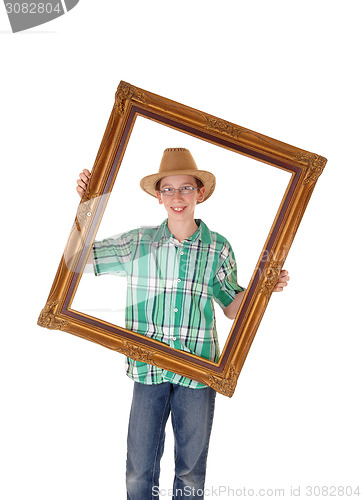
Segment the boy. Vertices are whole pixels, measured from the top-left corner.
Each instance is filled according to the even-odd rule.
[[[95,242],[93,249],[93,263],[96,274],[114,273],[128,277],[126,317],[126,328],[139,332],[175,347],[215,361],[219,358],[213,300],[219,303],[228,318],[234,319],[246,290],[237,284],[236,264],[231,246],[223,236],[211,231],[202,221],[194,219],[195,206],[210,197],[215,187],[215,177],[209,172],[199,170],[190,152],[183,148],[169,148],[164,152],[158,173],[147,176],[139,182],[142,189],[163,204],[167,212],[167,218],[159,227],[135,229],[116,238]],[[207,454],[214,410],[215,390],[200,383],[145,363],[127,359],[127,375],[135,381],[128,433],[127,470],[127,499],[132,500],[157,499],[161,458],[164,448],[165,426],[170,412],[175,438],[175,472],[173,498],[203,498]],[[77,192],[83,197],[91,173],[84,169],[78,181]],[[287,271],[282,271],[274,291],[282,291],[289,279]]]

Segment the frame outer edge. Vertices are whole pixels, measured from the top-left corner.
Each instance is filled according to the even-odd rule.
[[[180,124],[185,124],[203,133],[209,131],[211,139],[205,139],[213,144],[212,137],[226,138],[232,144],[237,146],[241,145],[250,149],[250,154],[240,151],[245,156],[250,156],[278,168],[272,161],[279,160],[291,166],[301,168],[303,172],[277,235],[277,242],[272,248],[277,254],[283,249],[283,258],[278,260],[269,259],[266,264],[264,279],[258,282],[243,321],[243,327],[239,332],[233,344],[223,371],[219,374],[206,367],[196,367],[190,362],[168,355],[173,371],[213,387],[217,391],[229,397],[233,395],[239,375],[271,296],[273,288],[277,280],[317,180],[322,172],[327,160],[320,156],[238,126],[194,109],[143,90],[122,81],[118,86],[112,111],[98,151],[87,190],[79,205],[76,218],[70,233],[66,248],[75,238],[74,249],[74,256],[69,267],[63,253],[47,302],[40,314],[38,324],[45,328],[62,330],[94,342],[138,360],[156,364],[163,354],[145,346],[133,339],[129,341],[109,332],[96,327],[88,328],[87,324],[62,314],[61,311],[74,273],[80,273],[80,259],[84,246],[84,242],[90,230],[100,202],[101,192],[106,196],[103,205],[102,214],[105,209],[116,175],[108,186],[108,193],[104,192],[126,123],[133,105],[152,111],[164,117],[173,119]],[[253,151],[260,152],[270,157],[270,161],[253,155]],[[118,159],[117,172],[122,156]],[[236,321],[240,314],[239,310]]]
[[[179,123],[183,123],[204,132],[210,130],[212,134],[221,138],[226,138],[235,145],[242,145],[253,152],[262,150],[264,154],[270,156],[274,159],[286,162],[291,165],[300,167],[305,165],[312,158],[323,158],[311,152],[296,147],[289,144],[237,125],[209,114],[134,86],[126,82],[121,81],[118,87],[118,101],[125,99],[129,99],[136,105],[146,108],[169,118],[176,118]],[[260,159],[259,161],[271,164],[275,167],[273,163]],[[246,156],[254,158],[251,154],[243,153]],[[123,104],[119,107],[123,108]]]

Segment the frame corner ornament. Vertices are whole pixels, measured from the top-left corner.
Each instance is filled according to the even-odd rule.
[[[209,385],[217,391],[231,398],[234,393],[238,378],[238,374],[235,368],[234,364],[231,364],[226,376],[212,375],[209,376]]]
[[[116,109],[118,110],[118,114],[121,116],[124,114],[125,106],[127,100],[135,100],[145,104],[146,102],[146,93],[136,87],[129,84],[125,82],[121,81],[117,89],[115,97],[115,101]]]
[[[297,156],[297,161],[301,163],[307,167],[305,173],[303,181],[303,185],[306,185],[310,183],[316,183],[319,177],[322,173],[327,162],[327,159],[321,156],[316,154],[311,154],[303,153]]]
[[[44,327],[53,330],[58,329],[63,330],[70,324],[66,320],[60,319],[58,316],[59,301],[55,299],[55,301],[47,303],[41,312],[39,316],[37,324],[42,327]]]

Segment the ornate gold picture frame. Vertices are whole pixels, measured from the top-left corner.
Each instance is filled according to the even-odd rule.
[[[297,148],[128,84],[121,81],[116,92],[115,101],[91,175],[87,190],[79,206],[64,254],[58,268],[47,302],[39,317],[38,324],[46,328],[63,330],[122,353],[131,358],[152,364],[211,386],[217,391],[229,397],[233,395],[239,375],[305,210],[316,183],[323,170],[327,160],[320,156]],[[136,120],[141,117],[237,154],[242,158],[247,157],[289,173],[287,186],[280,200],[271,226],[266,233],[264,246],[255,258],[256,263],[242,303],[228,335],[217,363],[171,347],[165,344],[126,329],[121,326],[73,308],[72,304],[86,265],[87,258],[104,214],[125,154]]]

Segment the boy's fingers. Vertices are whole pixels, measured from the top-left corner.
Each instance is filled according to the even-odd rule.
[[[278,282],[282,281],[284,282],[285,280],[285,282],[290,280],[290,278],[287,271],[281,271],[280,276],[279,274]]]
[[[285,286],[287,286],[290,279],[289,275],[287,270],[282,270],[280,273],[278,280],[275,285],[273,292],[282,292]]]
[[[290,278],[284,278],[280,279],[279,277],[279,279],[275,286],[273,291],[278,292],[279,292],[283,291],[284,287],[286,287],[288,284],[286,280]]]
[[[280,292],[284,290],[284,286],[282,286],[279,284],[277,285],[276,285],[273,291],[276,292]]]
[[[90,174],[89,170],[88,169],[84,169],[79,175],[79,179],[77,181],[77,185],[76,190],[78,194],[82,197],[83,197],[88,185]]]
[[[89,177],[85,174],[84,173],[80,173],[79,176],[79,178],[83,181],[87,183],[89,181]]]

